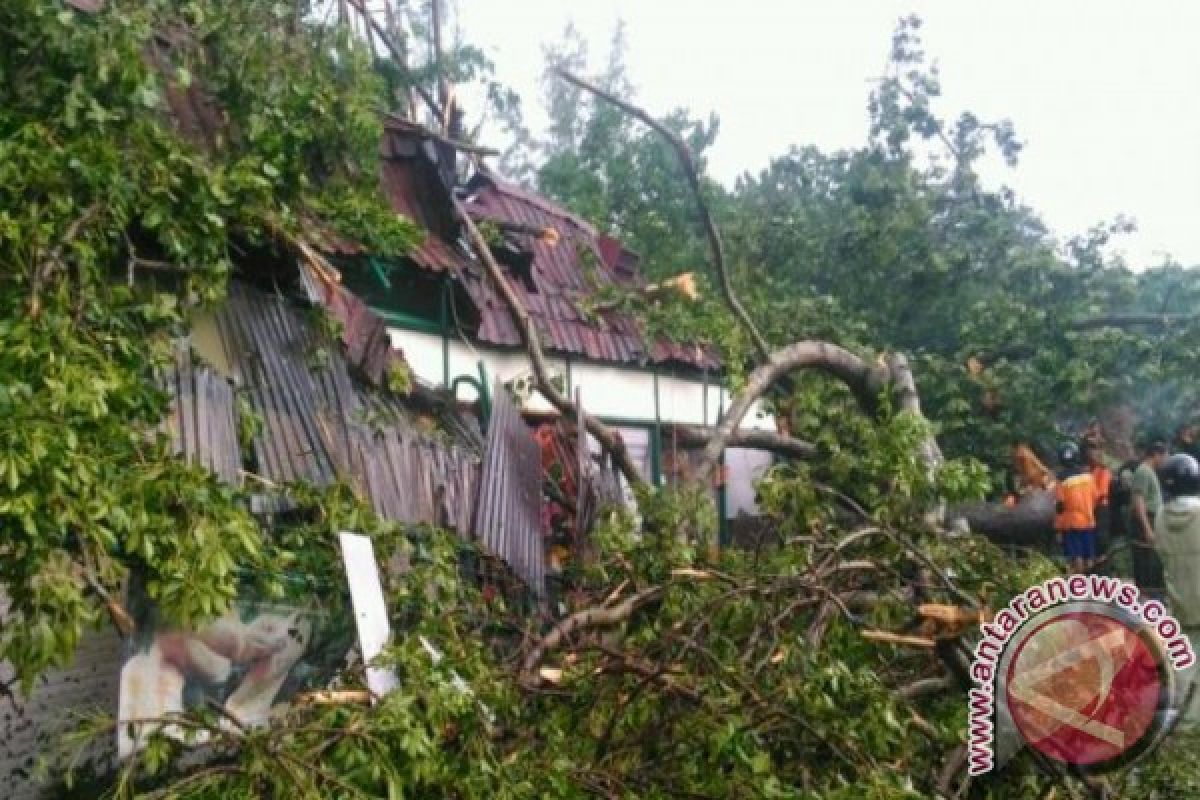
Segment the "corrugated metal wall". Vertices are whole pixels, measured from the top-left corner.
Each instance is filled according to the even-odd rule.
[[[475,455],[460,448],[446,447],[395,426],[372,432],[360,426],[355,431],[354,442],[356,447],[354,473],[377,514],[386,519],[404,522],[434,522],[462,533],[469,532],[479,476],[479,460]]]
[[[236,486],[241,484],[241,459],[238,438],[233,389],[229,382],[212,368],[195,362],[186,341],[176,345],[174,371],[165,381],[172,396],[171,408],[163,424],[171,438],[176,454],[215,473],[224,482]]]
[[[470,530],[480,461],[475,450],[450,436],[424,433],[398,401],[355,381],[341,346],[322,340],[304,310],[286,298],[232,282],[227,302],[209,319],[196,321],[193,343],[204,358],[228,372],[228,380],[193,362],[185,342],[168,383],[176,392],[169,426],[178,450],[197,463],[211,467],[227,482],[236,482],[241,467],[236,428],[232,379],[263,423],[252,444],[256,475],[274,484],[304,479],[320,486],[342,479],[354,486],[383,518],[401,522],[435,522],[465,534]],[[223,383],[224,392],[211,385]]]
[[[107,625],[103,630],[85,634],[73,662],[65,668],[50,671],[40,677],[28,696],[23,698],[14,686],[14,696],[0,695],[0,798],[7,800],[34,800],[39,797],[45,782],[36,780],[34,772],[39,755],[59,744],[63,735],[77,725],[76,715],[97,710],[113,713],[116,707],[119,676],[124,644],[114,629]],[[89,755],[105,763],[112,763],[114,737],[105,737]],[[12,671],[8,663],[0,663],[0,686],[12,680]],[[5,599],[0,595],[0,619],[4,618]]]
[[[497,381],[493,390],[492,408],[480,481],[480,489],[474,529],[476,537],[486,550],[502,558],[539,597],[545,593],[545,555],[541,521],[542,508],[540,450],[504,385]]]

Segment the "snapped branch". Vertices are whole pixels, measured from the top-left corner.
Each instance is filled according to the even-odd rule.
[[[725,260],[722,241],[703,193],[698,171],[689,148],[679,135],[642,109],[561,68],[554,71],[569,83],[592,94],[645,124],[665,139],[673,149],[682,167],[695,200],[712,258],[714,268],[724,300],[751,338],[760,358],[766,360],[770,355],[770,347],[735,294]]]
[[[536,684],[535,672],[545,656],[570,638],[586,630],[609,628],[627,620],[637,611],[662,595],[663,587],[651,587],[635,593],[617,605],[590,608],[575,613],[565,618],[540,640],[524,659],[521,669],[522,682],[528,685]]]
[[[508,308],[529,358],[538,390],[557,411],[566,417],[579,417],[578,412],[574,404],[554,385],[541,343],[539,332],[525,307],[492,254],[486,241],[461,201],[452,197],[454,207],[468,235],[469,240],[480,262]],[[615,463],[631,487],[638,488],[645,486],[645,481],[618,433],[592,416],[585,415],[587,430],[614,459]]]
[[[711,474],[723,452],[740,433],[739,426],[751,408],[773,385],[793,372],[808,369],[818,369],[838,378],[852,390],[866,410],[874,411],[879,392],[887,385],[890,377],[889,370],[884,366],[870,363],[847,350],[831,343],[816,341],[800,341],[770,354],[765,363],[751,373],[743,389],[734,400],[714,431],[706,446],[701,475]]]

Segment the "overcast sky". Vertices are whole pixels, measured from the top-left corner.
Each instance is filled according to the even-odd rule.
[[[1008,117],[1027,146],[1015,171],[993,163],[984,171],[990,183],[1008,183],[1063,239],[1123,213],[1135,219],[1139,231],[1120,239],[1117,246],[1135,266],[1172,256],[1186,265],[1200,264],[1200,4],[1189,0],[1012,0],[988,4],[955,0],[821,0],[702,2],[673,0],[521,0],[515,4],[483,0],[458,0],[466,39],[483,46],[496,63],[498,77],[523,95],[529,122],[544,120],[541,104],[542,43],[555,41],[569,20],[589,39],[596,65],[602,64],[617,19],[627,22],[627,66],[640,100],[654,114],[682,105],[698,115],[716,111],[722,127],[711,157],[711,170],[729,183],[743,171],[756,171],[793,144],[815,144],[828,150],[860,144],[867,133],[866,99],[872,80],[882,74],[896,18],[915,11],[923,18],[925,50],[941,67],[944,94],[941,112],[949,117],[968,107],[984,119]]]

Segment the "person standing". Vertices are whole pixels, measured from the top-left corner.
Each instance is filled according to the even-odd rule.
[[[1095,521],[1096,493],[1092,476],[1085,465],[1079,446],[1072,441],[1060,446],[1059,461],[1063,470],[1055,486],[1056,511],[1055,518],[1055,529],[1060,538],[1065,556],[1073,573],[1081,573],[1093,567],[1097,555]]]
[[[1179,427],[1176,436],[1176,452],[1186,454],[1198,459],[1200,459],[1200,440],[1198,440],[1196,424],[1186,423]]]
[[[1051,488],[1054,482],[1053,474],[1041,461],[1028,444],[1019,441],[1014,443],[1012,452],[1013,470],[1016,485],[1015,489],[1018,495],[1023,495],[1030,492],[1041,491]]]
[[[1094,487],[1095,497],[1095,518],[1097,549],[1097,561],[1107,558],[1112,543],[1111,528],[1110,501],[1112,481],[1112,473],[1108,466],[1102,449],[1097,445],[1092,445],[1086,449],[1087,460]]]
[[[1155,524],[1155,546],[1163,564],[1166,590],[1172,612],[1195,648],[1200,645],[1200,463],[1189,454],[1177,454],[1170,457],[1163,466],[1163,487],[1171,498],[1164,506]],[[1185,722],[1193,726],[1200,722],[1200,695],[1196,695],[1188,708],[1181,710]],[[1196,670],[1193,666],[1190,677],[1194,679]]]
[[[1130,499],[1128,511],[1128,529],[1132,546],[1134,579],[1139,588],[1148,596],[1161,598],[1165,592],[1162,564],[1154,548],[1155,519],[1161,510],[1163,502],[1162,491],[1157,474],[1167,457],[1167,447],[1162,441],[1155,441],[1146,446],[1142,460],[1130,478]]]

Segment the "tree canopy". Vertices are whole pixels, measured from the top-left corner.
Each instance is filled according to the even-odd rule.
[[[1088,419],[1124,406],[1137,409],[1142,434],[1166,436],[1194,410],[1195,320],[1190,310],[1196,272],[1171,263],[1137,271],[1107,255],[1105,245],[1131,224],[1120,218],[1063,241],[1052,236],[1034,210],[1020,204],[1011,189],[984,186],[976,168],[989,149],[1014,166],[1022,146],[1011,122],[983,120],[967,111],[950,121],[939,115],[939,76],[921,48],[918,19],[903,19],[893,38],[890,65],[869,95],[870,126],[862,146],[832,153],[799,146],[728,188],[707,180],[706,192],[727,239],[739,291],[774,344],[820,337],[865,350],[897,350],[914,356],[923,401],[948,454],[976,457],[1001,468],[1013,440],[1031,439],[1046,446],[1078,434]],[[706,258],[691,199],[665,141],[608,107],[585,102],[557,86],[551,94],[553,121],[546,160],[538,174],[538,187],[570,206],[584,208],[643,255],[643,267],[656,278],[702,268]],[[730,348],[728,323],[703,305],[680,318],[669,309],[655,310],[683,335],[704,334]],[[718,126],[675,112],[665,119],[686,137],[700,164]],[[617,91],[628,90],[618,44],[598,81]],[[547,66],[582,65],[579,49],[551,54]]]

